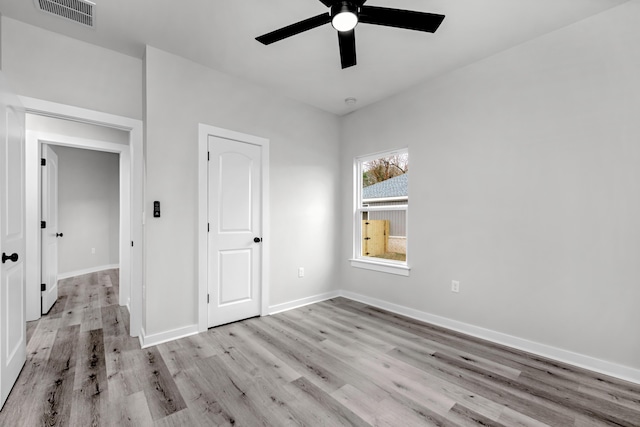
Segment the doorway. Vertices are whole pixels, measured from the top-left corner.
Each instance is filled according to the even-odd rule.
[[[48,313],[58,298],[58,281],[91,273],[119,268],[120,203],[119,174],[120,155],[116,153],[50,144],[42,144],[42,183],[41,187],[42,199],[41,237],[42,255],[42,314]],[[32,117],[27,117],[27,127],[31,132],[36,126]]]
[[[201,124],[199,128],[199,268],[199,331],[206,331],[207,328],[255,316],[268,314],[269,288],[268,276],[269,254],[268,204],[269,200],[269,140],[262,138]]]
[[[40,161],[42,143],[117,153],[120,155],[120,242],[119,246],[120,276],[120,304],[128,306],[130,314],[130,336],[139,336],[142,325],[142,309],[144,302],[142,266],[143,218],[143,193],[142,122],[137,120],[25,97],[20,98],[27,112],[34,115],[50,117],[99,126],[109,129],[116,129],[126,132],[128,136],[126,143],[121,144],[35,131],[28,131],[26,147],[27,181],[27,259],[29,263],[27,279],[27,314],[34,318],[35,306],[28,301],[39,301],[41,267],[40,254],[41,248],[40,235]]]

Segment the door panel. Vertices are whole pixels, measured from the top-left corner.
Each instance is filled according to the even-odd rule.
[[[208,239],[209,299],[209,317],[208,326],[211,327],[259,315],[261,306],[261,232],[262,228],[261,205],[262,196],[261,167],[262,148],[257,145],[210,136],[208,141],[210,156],[208,175],[209,184],[208,197],[209,234]]]
[[[25,280],[24,269],[19,266],[12,266],[7,269],[6,276],[6,294],[4,299],[7,303],[3,310],[7,314],[6,318],[8,335],[6,353],[7,360],[11,359],[18,353],[25,338],[24,333],[26,323],[26,319],[22,318],[9,304],[15,303],[19,306],[25,305],[24,298],[24,291],[23,291]],[[13,321],[16,319],[20,319],[20,321]]]
[[[0,75],[0,227],[0,249],[3,255],[12,256],[0,265],[0,408],[2,407],[26,360],[26,338],[25,267],[25,163],[24,138],[24,113],[16,97],[10,93],[2,76]]]
[[[42,220],[46,222],[46,228],[41,229],[42,249],[42,282],[47,287],[42,293],[42,314],[47,314],[57,300],[58,294],[57,278],[58,274],[58,159],[56,154],[49,145],[44,144],[42,147],[42,157],[46,160],[46,164],[43,168],[42,173]]]
[[[246,250],[224,251],[220,251],[219,256],[219,269],[220,273],[219,284],[219,305],[223,306],[227,304],[242,302],[252,299],[251,273],[252,263],[251,249]]]
[[[253,162],[251,158],[243,154],[231,152],[226,153],[221,153],[218,160],[219,166],[219,175],[220,179],[219,192],[220,201],[219,206],[220,215],[219,232],[241,232],[239,231],[251,232],[253,222],[252,195],[251,187],[252,181]]]

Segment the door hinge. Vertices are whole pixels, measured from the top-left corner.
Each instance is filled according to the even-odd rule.
[[[210,298],[209,294],[207,294],[207,304],[209,304]]]
[[[41,285],[41,291],[46,291],[46,285],[47,284],[43,283]]]
[[[210,223],[208,223],[207,226],[207,232],[210,232]]]
[[[42,229],[46,228],[46,221],[41,221],[41,227]]]
[[[135,246],[134,245],[134,243],[132,240],[131,242],[131,247]]]
[[[207,160],[210,161],[210,152],[207,152]]]
[[[41,158],[41,166],[46,166],[46,160],[45,158]]]

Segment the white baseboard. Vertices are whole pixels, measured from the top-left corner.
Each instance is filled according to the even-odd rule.
[[[119,264],[114,264],[110,265],[106,265],[94,267],[86,269],[80,270],[64,273],[58,275],[58,280],[61,280],[82,275],[110,269],[115,269],[119,268]]]
[[[141,328],[140,339],[141,348],[146,348],[174,340],[187,337],[198,333],[198,325],[190,325],[185,327],[175,329],[155,334],[147,335],[143,327]]]
[[[340,296],[340,291],[333,291],[325,293],[300,299],[292,301],[285,303],[269,306],[269,315],[277,314],[278,313],[301,307],[307,305],[323,301]]]
[[[582,368],[597,372],[624,380],[640,384],[640,370],[569,351],[544,344],[539,343],[443,317],[359,294],[348,291],[339,291],[340,296],[376,307],[398,314],[493,342],[555,360]]]

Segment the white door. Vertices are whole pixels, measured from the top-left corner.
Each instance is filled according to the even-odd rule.
[[[24,261],[25,251],[25,160],[24,137],[24,113],[16,97],[11,95],[2,76],[0,76],[0,227],[0,249],[2,253],[2,259],[0,279],[0,408],[2,407],[26,360],[26,332],[25,265]]]
[[[261,210],[262,190],[261,174],[262,160],[262,146],[211,136],[209,136],[208,143],[209,156],[208,177],[208,220],[209,224],[208,247],[208,291],[209,295],[208,326],[212,327],[260,315],[261,311],[262,214]]]
[[[47,314],[58,298],[58,288],[57,284],[58,270],[58,239],[63,237],[63,233],[59,233],[58,226],[58,157],[48,144],[43,144],[42,149],[42,194],[42,213],[41,217],[43,228],[41,228],[42,250],[41,258],[42,266],[41,271],[43,288],[41,293],[42,299],[42,314]]]

